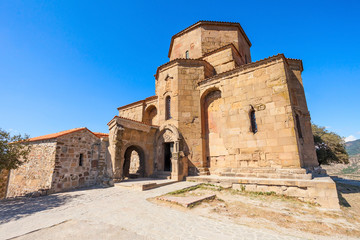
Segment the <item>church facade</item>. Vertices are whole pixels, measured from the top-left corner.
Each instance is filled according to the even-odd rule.
[[[283,53],[252,63],[250,49],[251,43],[239,23],[200,21],[176,34],[171,39],[168,57],[170,61],[157,68],[155,76],[155,96],[117,108],[120,113],[109,122],[109,149],[112,163],[114,178],[120,180],[132,174],[145,177],[152,176],[164,176],[176,180],[183,180],[186,176],[207,175],[246,177],[311,179],[311,172],[318,166],[311,129],[310,116],[307,106],[301,74],[303,69],[302,60],[286,58]],[[134,150],[138,157],[137,171],[130,168]]]
[[[325,208],[339,209],[339,201],[334,181],[324,174],[317,161],[310,121],[301,74],[303,69],[302,60],[286,58],[282,53],[253,63],[250,50],[251,43],[239,23],[200,21],[176,34],[171,39],[168,62],[158,67],[155,76],[155,95],[139,101],[118,108],[119,114],[108,123],[109,134],[92,132],[86,128],[78,128],[33,138],[27,142],[32,148],[28,161],[15,170],[0,172],[0,198],[7,197],[42,195],[95,185],[110,186],[127,178],[142,177],[165,178],[177,181],[185,180],[217,184],[243,191],[268,192],[296,197],[301,200],[316,203]]]

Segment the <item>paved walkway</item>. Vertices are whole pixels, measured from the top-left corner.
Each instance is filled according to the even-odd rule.
[[[82,239],[299,239],[294,237],[281,235],[276,232],[265,229],[258,229],[236,224],[225,219],[221,221],[196,215],[189,211],[181,211],[163,206],[159,206],[146,200],[148,198],[158,196],[162,194],[196,184],[189,182],[181,182],[142,192],[129,188],[119,187],[100,189],[93,189],[56,194],[43,197],[21,200],[0,202],[0,239],[69,239],[73,238]]]

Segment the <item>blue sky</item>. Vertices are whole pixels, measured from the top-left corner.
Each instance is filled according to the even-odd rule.
[[[0,128],[17,133],[29,133],[32,137],[74,128],[86,126],[93,131],[108,132],[107,123],[117,112],[117,107],[154,95],[154,74],[158,66],[168,61],[167,55],[171,36],[200,20],[228,21],[239,22],[244,29],[253,45],[251,51],[253,62],[283,52],[286,57],[303,59],[304,68],[303,78],[308,105],[313,122],[346,137],[360,138],[360,1],[220,1],[169,1],[34,1],[0,0]]]

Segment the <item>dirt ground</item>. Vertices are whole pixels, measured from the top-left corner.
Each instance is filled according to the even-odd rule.
[[[231,189],[225,189],[218,186],[204,184],[184,190],[173,192],[166,195],[181,196],[202,195],[212,193],[216,194],[215,200],[202,202],[189,209],[169,203],[165,203],[155,199],[150,200],[159,204],[164,205],[184,211],[191,211],[199,215],[217,219],[226,218],[230,219],[237,224],[241,224],[253,227],[257,226],[277,231],[281,233],[287,234],[291,233],[296,236],[302,236],[308,238],[314,238],[314,236],[319,236],[343,239],[350,237],[360,238],[360,186],[351,185],[344,183],[337,183],[337,188],[339,196],[341,208],[339,211],[330,211],[322,209],[314,204],[303,202],[295,198],[277,195],[272,193],[259,193],[238,191]]]

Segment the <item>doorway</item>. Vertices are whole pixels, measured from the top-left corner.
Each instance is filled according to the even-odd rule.
[[[136,146],[131,146],[126,149],[124,157],[123,171],[123,175],[124,177],[133,178],[144,177],[144,169],[145,171],[144,162],[144,156],[143,152],[141,148]]]
[[[169,143],[164,143],[164,171],[169,171],[173,170],[171,168],[171,161],[173,149],[173,145],[174,146],[173,142]]]

